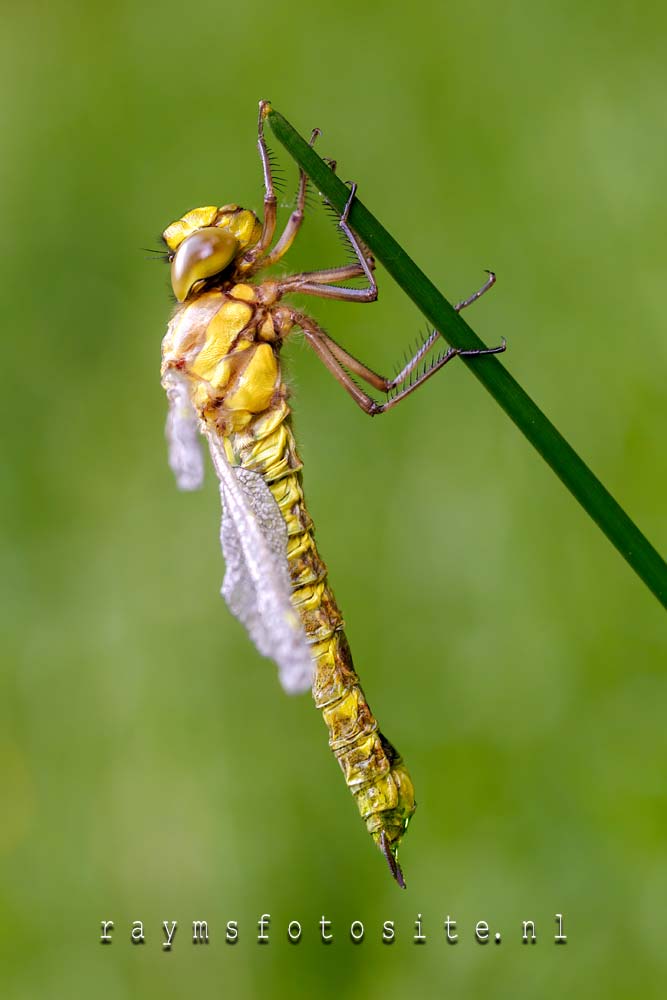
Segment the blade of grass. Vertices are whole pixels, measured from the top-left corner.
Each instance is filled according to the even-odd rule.
[[[482,363],[475,359],[461,359],[505,411],[660,602],[667,608],[667,564],[621,507],[524,390],[494,356],[487,356]],[[350,225],[432,324],[451,345],[467,349],[481,348],[486,346],[445,298],[359,199],[355,197],[349,216]],[[348,188],[280,113],[270,109],[268,119],[275,136],[337,211],[342,212],[349,196]]]

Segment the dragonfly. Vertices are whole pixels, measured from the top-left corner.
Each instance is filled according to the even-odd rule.
[[[439,336],[434,330],[393,379],[378,374],[340,346],[311,316],[288,303],[293,294],[362,303],[373,302],[378,294],[373,256],[347,222],[357,185],[350,184],[350,197],[337,223],[355,256],[349,264],[275,277],[260,276],[288,253],[303,223],[308,179],[301,170],[293,212],[276,240],[277,201],[264,127],[271,105],[264,100],[259,104],[258,147],[264,179],[263,221],[252,211],[233,204],[195,208],[167,227],[163,235],[176,305],[162,344],[161,380],[168,399],[167,435],[170,464],[180,489],[193,490],[201,486],[205,469],[199,441],[206,440],[220,488],[222,515],[220,536],[225,565],[222,593],[233,614],[242,622],[259,652],[275,661],[284,691],[295,694],[310,689],[329,733],[329,743],[367,829],[399,886],[406,887],[397,851],[416,807],[413,783],[400,754],[381,731],[361,687],[344,630],[344,623],[315,542],[313,523],[303,498],[302,467],[290,421],[289,390],[281,371],[280,354],[283,342],[297,330],[364,413],[375,416],[391,410],[455,357],[499,353],[506,345],[473,351],[449,347],[428,365],[421,363]],[[485,285],[454,308],[461,311],[492,287],[495,277],[491,271]],[[384,395],[379,402],[361,387],[357,379]],[[365,279],[365,288],[345,284],[355,278]],[[320,133],[314,129],[311,146]]]

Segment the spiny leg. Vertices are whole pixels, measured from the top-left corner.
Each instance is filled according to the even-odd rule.
[[[439,337],[438,331],[434,330],[420,346],[401,371],[392,380],[377,373],[343,348],[322,328],[318,327],[310,331],[322,339],[335,359],[356,375],[378,390],[389,391],[402,383],[417,366]],[[476,301],[494,285],[497,276],[492,272],[488,272],[489,277],[482,287],[466,299],[454,306],[455,311],[460,311]],[[294,321],[303,328],[304,323],[314,325],[310,316],[294,313]]]
[[[349,196],[339,222],[339,226],[350,243],[358,259],[358,263],[340,267],[296,274],[282,280],[279,284],[281,295],[297,293],[302,294],[310,294],[323,298],[345,301],[370,302],[377,299],[377,285],[372,271],[375,267],[375,260],[371,253],[353,232],[348,223],[349,212],[357,190],[357,183],[351,183]],[[460,311],[473,303],[492,287],[496,280],[495,273],[488,271],[489,277],[482,287],[466,299],[454,306],[456,311]],[[369,289],[352,289],[338,286],[332,283],[351,279],[365,275],[369,283]],[[336,161],[330,159],[326,161],[335,173]],[[437,340],[438,332],[433,331],[429,346]],[[416,365],[429,348],[424,348],[415,361]],[[405,378],[414,365],[405,372]]]
[[[299,185],[297,196],[296,206],[289,219],[282,234],[273,249],[269,252],[256,259],[255,264],[250,271],[254,271],[272,265],[283,257],[291,247],[298,233],[304,218],[306,193],[308,179],[305,171],[300,170]],[[312,132],[309,144],[312,148],[317,137],[321,134],[319,129],[315,128]]]
[[[415,369],[439,336],[438,331],[433,331],[396,377],[389,379],[375,372],[340,346],[309,316],[295,312],[293,316],[294,322],[301,327],[308,341],[326,366],[364,412],[372,416],[382,413],[396,405],[456,356],[476,356],[503,352],[506,348],[505,339],[498,347],[466,350],[450,347],[422,374],[402,390],[382,404],[378,403],[354,382],[350,372],[359,377],[377,390],[389,392],[401,385]],[[495,275],[489,271],[489,278],[480,289],[468,298],[457,304],[454,308],[459,311],[471,304],[492,287],[495,282]]]
[[[356,196],[358,186],[354,181],[350,185],[350,193],[339,222],[339,226],[344,233],[353,248],[370,286],[376,289],[375,279],[372,271],[375,265],[375,261],[373,256],[366,246],[353,232],[348,223],[349,212],[353,201]]]
[[[482,356],[503,353],[506,349],[506,342],[504,337],[501,344],[493,348],[471,349],[464,349],[449,347],[445,353],[441,356],[424,372],[406,387],[384,403],[379,405],[375,413],[383,413],[395,406],[413,392],[446,364],[457,356],[464,357]]]
[[[395,377],[382,387],[385,391],[389,391],[402,384],[415,369],[441,335],[437,330],[433,330],[400,372]],[[459,302],[453,307],[455,311],[459,312],[471,305],[484,295],[496,282],[495,272],[487,271],[488,276],[487,280],[482,286],[466,299]],[[499,348],[492,349],[481,349],[478,353],[497,353]],[[450,347],[450,351],[455,350]]]
[[[385,380],[385,384],[381,388],[385,391],[391,391],[403,383],[412,373],[440,336],[438,330],[433,330],[400,372],[392,380]],[[496,276],[494,272],[488,271],[488,279],[480,288],[467,298],[458,303],[453,307],[455,311],[459,312],[471,305],[484,295],[496,283]],[[498,348],[463,351],[455,348],[448,348],[444,356],[449,353],[451,358],[458,353],[468,357],[476,354],[497,353],[504,351],[505,340],[503,344]],[[413,387],[421,383],[415,382]],[[434,371],[439,369],[435,366]],[[446,363],[443,359],[442,364]]]
[[[266,101],[259,101],[258,130],[258,148],[262,165],[265,189],[263,226],[260,238],[253,248],[244,255],[244,271],[266,252],[272,241],[276,225],[276,209],[277,201],[273,184],[271,167],[268,150],[264,136],[264,120],[270,109],[270,103]]]
[[[311,294],[319,297],[344,301],[369,302],[377,300],[377,286],[373,273],[375,262],[373,256],[356,237],[347,222],[350,206],[356,194],[357,185],[352,183],[350,195],[340,219],[339,226],[350,243],[357,258],[358,263],[339,267],[291,275],[278,283],[280,294]],[[340,287],[332,283],[365,275],[370,287],[363,289]]]
[[[465,350],[451,347],[424,372],[409,385],[394,396],[383,403],[377,402],[356,384],[337,358],[331,348],[331,338],[319,328],[314,329],[315,324],[304,321],[301,326],[308,341],[325,365],[362,410],[372,416],[383,413],[395,406],[413,392],[452,359],[458,356],[466,357],[502,353],[507,348],[504,338],[501,345],[491,348]],[[348,355],[345,363],[368,383],[383,391],[390,391],[401,381],[384,379],[373,372],[360,362]],[[341,347],[336,344],[337,352],[344,353]]]

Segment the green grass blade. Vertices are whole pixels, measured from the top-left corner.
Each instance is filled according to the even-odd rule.
[[[481,359],[461,359],[510,417],[661,603],[667,608],[667,565],[643,534],[574,450],[494,355]],[[465,349],[480,348],[486,346],[427,277],[357,197],[351,208],[349,220],[354,230],[432,324],[450,344]],[[349,190],[282,115],[272,109],[267,118],[276,137],[337,211],[341,213],[349,196]]]

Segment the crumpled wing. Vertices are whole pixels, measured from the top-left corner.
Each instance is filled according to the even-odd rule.
[[[314,664],[307,637],[300,619],[291,602],[292,589],[287,559],[287,529],[276,502],[268,487],[259,474],[230,464],[220,440],[210,433],[208,438],[215,469],[219,479],[222,504],[221,544],[226,565],[222,593],[232,612],[245,626],[259,651],[276,662],[283,688],[289,693],[299,693],[311,688]]]
[[[166,427],[169,464],[175,475],[178,487],[183,490],[191,491],[200,488],[203,482],[204,472],[198,417],[190,399],[187,381],[178,373],[171,371],[164,377],[163,384],[167,394],[169,406]]]

